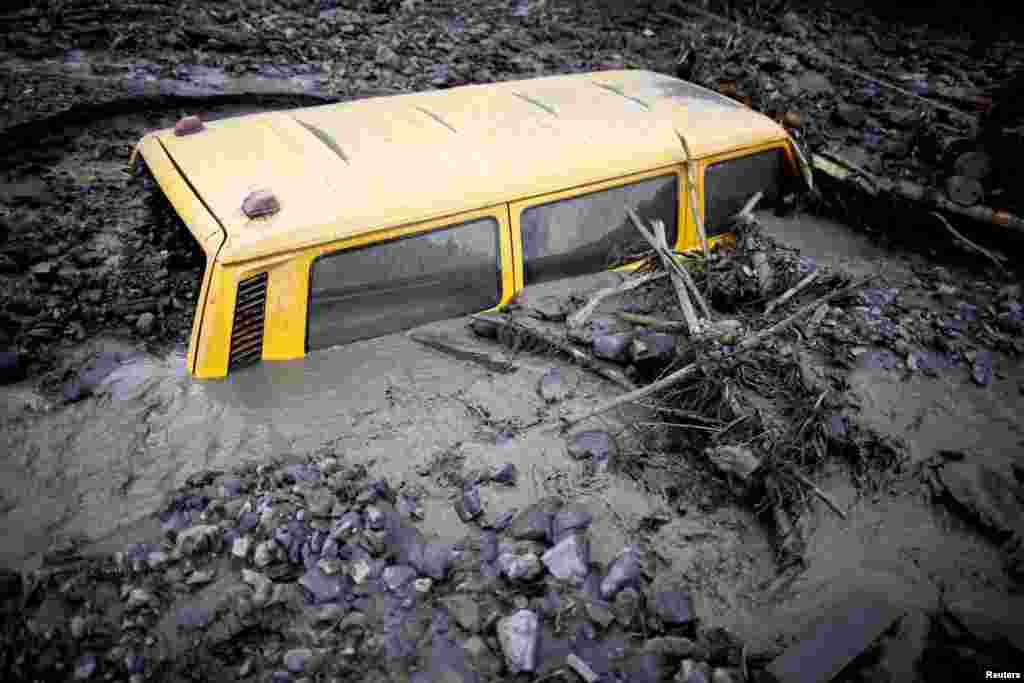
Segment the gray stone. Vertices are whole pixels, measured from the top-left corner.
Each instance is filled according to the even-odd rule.
[[[684,626],[694,623],[697,619],[693,604],[692,597],[688,591],[681,587],[659,587],[652,591],[652,596],[648,603],[649,607],[660,620],[667,626]]]
[[[578,532],[572,532],[543,554],[542,561],[550,573],[558,579],[576,584],[582,583],[589,573],[590,552],[589,541],[585,536]]]
[[[569,456],[575,459],[593,458],[597,460],[602,460],[614,457],[617,451],[616,443],[613,436],[607,432],[598,430],[581,431],[572,436],[567,447],[567,452]]]
[[[292,673],[308,673],[316,668],[318,658],[315,652],[308,648],[297,648],[286,651],[284,655],[282,661],[285,667]]]
[[[260,568],[264,568],[277,560],[277,546],[275,542],[271,540],[267,540],[257,545],[254,555],[254,564]]]
[[[510,580],[517,581],[529,581],[538,577],[543,570],[537,555],[533,553],[518,554],[510,553],[503,553],[498,557],[497,564],[502,573]]]
[[[493,679],[501,673],[503,666],[499,659],[495,656],[481,636],[474,635],[462,644],[462,649],[471,667],[479,674],[487,679]]]
[[[422,544],[420,552],[415,554],[411,563],[420,573],[438,581],[446,578],[451,563],[453,548],[450,543],[435,540]]]
[[[510,532],[513,538],[542,541],[547,540],[551,534],[551,524],[553,516],[561,506],[560,502],[552,499],[548,499],[528,506],[515,517],[511,523]]]
[[[642,596],[638,590],[627,586],[619,591],[615,596],[614,610],[617,618],[622,625],[628,627],[635,623],[637,616],[641,611]]]
[[[231,552],[234,557],[242,559],[246,559],[251,551],[252,545],[252,541],[250,537],[246,536],[238,537],[233,543]]]
[[[345,593],[346,584],[341,576],[328,576],[319,569],[315,567],[306,572],[299,580],[299,584],[310,593],[315,604],[322,604],[334,601],[342,597]]]
[[[92,677],[96,670],[97,666],[97,660],[95,656],[91,654],[84,654],[76,661],[74,675],[74,680],[86,680]]]
[[[802,93],[812,95],[819,95],[827,93],[832,90],[832,86],[828,78],[816,71],[807,71],[798,77],[796,83],[797,87]]]
[[[569,397],[571,390],[562,373],[558,368],[549,368],[541,378],[539,384],[538,391],[542,399],[547,403],[554,403],[562,401]]]
[[[514,674],[522,672],[533,672],[536,664],[539,637],[539,621],[536,614],[528,610],[520,610],[510,616],[502,619],[498,623],[498,639],[509,669]]]
[[[632,332],[622,332],[624,333],[602,334],[595,334],[593,340],[593,352],[596,357],[607,360],[619,363],[625,363],[628,359],[630,345],[634,336]]]
[[[840,122],[853,127],[858,127],[863,125],[867,115],[865,109],[859,106],[842,102],[836,104],[835,115]]]
[[[136,329],[139,334],[143,335],[147,335],[151,333],[155,325],[156,319],[154,314],[150,312],[145,312],[139,316],[136,322]]]
[[[476,596],[463,593],[457,593],[440,600],[442,604],[460,627],[471,633],[477,634],[481,632],[483,623],[483,616],[481,612],[481,602]]]
[[[788,648],[768,665],[767,670],[779,683],[809,683],[830,680],[855,658],[869,648],[901,615],[900,610],[892,605],[891,601],[868,595],[856,595],[824,614],[808,633],[807,637]]]
[[[220,529],[215,525],[197,525],[177,533],[176,550],[183,555],[189,555],[201,552],[214,551],[219,549],[221,540]]]
[[[585,609],[588,618],[603,629],[607,629],[616,619],[615,613],[607,603],[592,600],[586,602]]]
[[[426,594],[432,590],[433,586],[433,580],[425,577],[426,578],[419,578],[413,581],[413,586],[417,593]]]
[[[706,651],[699,645],[690,639],[678,636],[665,636],[648,639],[643,646],[644,652],[671,659],[698,659],[702,660],[707,658]]]
[[[630,345],[629,350],[630,360],[635,364],[652,364],[667,363],[674,359],[676,347],[676,337],[670,334],[655,332],[637,333]]]
[[[199,570],[192,573],[188,578],[185,585],[194,586],[204,585],[211,582],[216,577],[215,572],[211,569],[204,570]]]
[[[495,466],[492,470],[489,476],[490,481],[500,484],[507,485],[515,485],[518,477],[518,471],[515,463],[506,463]]]
[[[731,445],[723,445],[712,448],[705,449],[704,454],[721,473],[727,476],[733,476],[744,482],[748,482],[754,473],[761,465],[759,458],[748,447]]]
[[[710,666],[703,662],[697,662],[691,659],[686,659],[681,664],[680,669],[675,678],[678,683],[710,683],[711,673]]]
[[[483,506],[478,489],[475,485],[470,487],[464,488],[455,504],[455,509],[462,522],[467,523],[479,517],[483,512]]]
[[[578,675],[582,678],[585,683],[595,683],[601,678],[586,662],[574,653],[570,653],[566,660],[566,664]]]
[[[743,683],[744,681],[742,670],[734,667],[719,667],[712,670],[711,675],[711,683]],[[895,680],[908,680],[906,679],[892,679]]]
[[[417,577],[417,570],[411,566],[403,565],[393,565],[386,568],[383,573],[382,579],[386,587],[393,592],[397,591],[411,582]]]
[[[365,508],[365,517],[367,529],[375,530],[381,530],[385,528],[387,524],[387,516],[384,510],[376,505],[370,505]]]
[[[593,520],[592,514],[582,505],[574,504],[566,507],[555,514],[552,521],[552,541],[556,543],[570,533],[577,530],[582,531],[587,529],[591,524]]]
[[[544,296],[530,301],[524,305],[528,314],[538,319],[555,322],[561,322],[565,320],[567,316],[564,299],[554,296]]]
[[[626,546],[613,561],[600,585],[600,596],[606,600],[614,598],[619,591],[626,587],[637,586],[642,575],[643,565],[639,554],[632,546]]]
[[[142,588],[134,588],[129,591],[127,602],[127,609],[131,610],[156,603],[156,599],[146,590]]]
[[[316,566],[326,575],[331,576],[341,573],[343,570],[345,565],[340,559],[321,559],[316,562]]]

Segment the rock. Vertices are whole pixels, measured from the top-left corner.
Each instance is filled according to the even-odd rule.
[[[554,296],[544,296],[526,303],[524,307],[526,312],[532,317],[542,320],[553,322],[561,322],[566,320],[567,314],[565,303],[561,298]]]
[[[7,384],[19,381],[24,378],[25,372],[20,357],[17,352],[11,351],[0,351],[0,385]]]
[[[316,563],[316,567],[326,575],[331,576],[341,573],[344,569],[345,565],[340,559],[319,559]]]
[[[478,634],[482,631],[483,617],[481,610],[481,601],[474,596],[462,593],[457,593],[440,600],[442,604],[460,627],[471,633]]]
[[[234,557],[242,559],[247,559],[252,548],[252,541],[250,537],[246,536],[238,537],[233,543],[231,552]]]
[[[190,555],[202,552],[215,552],[219,549],[221,538],[219,526],[206,524],[194,526],[178,533],[176,543],[176,550],[183,555]]]
[[[482,637],[474,635],[462,644],[462,649],[470,665],[475,671],[486,679],[493,679],[501,673],[502,665],[500,661],[493,653]]]
[[[285,652],[282,661],[285,667],[292,673],[310,673],[315,670],[318,664],[318,657],[310,648],[297,648]]]
[[[603,599],[612,599],[621,590],[626,587],[638,587],[641,578],[643,567],[642,560],[638,552],[632,546],[626,546],[613,561],[600,585],[600,594]]]
[[[539,621],[536,614],[528,610],[520,610],[510,616],[502,619],[498,622],[498,636],[500,645],[510,671],[514,674],[522,672],[533,672],[535,668],[539,637]]]
[[[570,396],[571,391],[561,371],[557,368],[549,368],[541,378],[539,384],[538,391],[543,400],[547,403],[553,403],[562,401]]]
[[[589,573],[590,552],[589,541],[584,535],[578,532],[572,532],[543,554],[541,559],[551,574],[560,580],[567,581],[577,584],[582,583]]]
[[[186,585],[193,586],[201,586],[209,583],[216,577],[215,572],[211,569],[194,571],[186,581]]]
[[[697,619],[694,609],[692,597],[686,589],[676,586],[654,588],[647,604],[657,617],[667,626],[686,626],[694,623]]]
[[[742,660],[743,642],[736,636],[726,629],[721,627],[702,629],[698,642],[705,653],[700,659],[706,659],[712,666],[729,667],[742,666]]]
[[[742,446],[724,445],[719,447],[705,449],[704,453],[719,471],[728,476],[734,476],[745,483],[749,481],[754,473],[761,465],[760,461],[750,448]]]
[[[495,483],[512,486],[516,485],[518,474],[518,469],[514,463],[503,463],[505,464],[496,465],[492,470],[489,476],[489,480]]]
[[[691,659],[686,659],[681,664],[680,669],[674,680],[679,683],[710,683],[711,673],[710,667],[705,662],[697,662]]]
[[[463,490],[455,505],[456,512],[464,523],[468,523],[477,518],[483,513],[483,505],[480,498],[479,491],[476,486],[470,486]]]
[[[617,447],[613,436],[607,432],[596,430],[581,431],[572,436],[567,448],[567,452],[570,457],[578,460],[586,458],[592,458],[596,460],[602,460],[614,458],[617,452]]]
[[[570,653],[566,660],[566,664],[583,679],[584,683],[595,683],[601,678],[587,663],[574,653]]]
[[[859,106],[842,102],[836,104],[835,115],[840,122],[853,127],[860,127],[865,122],[866,116],[865,110]]]
[[[97,660],[94,654],[84,654],[76,660],[74,675],[74,680],[88,680],[95,673],[97,666]]]
[[[365,519],[367,528],[373,530],[382,530],[386,528],[388,518],[386,512],[382,508],[375,505],[368,505],[365,509]]]
[[[299,584],[309,592],[314,604],[322,604],[338,600],[346,593],[346,584],[342,576],[328,576],[319,569],[315,567],[306,572],[299,580]]]
[[[1004,473],[986,464],[964,461],[946,463],[936,471],[935,480],[940,488],[937,492],[968,517],[988,530],[1004,537],[1009,536],[1024,527],[1024,506],[1018,496],[1020,488],[1009,473]]]
[[[433,584],[433,580],[429,578],[419,578],[412,583],[417,593],[426,594],[432,590]]]
[[[264,568],[271,564],[277,560],[277,544],[272,540],[268,540],[257,545],[254,554],[254,564],[259,568]]]
[[[137,332],[141,335],[147,335],[151,333],[155,325],[156,319],[154,314],[150,312],[145,312],[140,315],[136,321],[135,327]]]
[[[869,648],[901,615],[899,610],[892,605],[890,601],[865,595],[858,595],[850,598],[823,615],[808,636],[788,648],[767,666],[767,671],[780,683],[807,683],[830,680],[855,658]]]
[[[254,592],[268,596],[272,590],[273,582],[267,576],[259,572],[247,569],[242,569],[242,578],[245,583],[253,588]]]
[[[618,592],[615,598],[614,608],[617,620],[624,626],[628,627],[634,624],[641,609],[642,597],[639,591],[632,587],[627,586]]]
[[[702,660],[706,659],[706,651],[699,645],[690,639],[678,636],[666,636],[647,639],[644,644],[643,649],[645,653],[656,655],[660,658],[677,659],[695,659]]]
[[[585,611],[589,619],[598,625],[603,629],[607,629],[616,619],[615,613],[608,604],[598,601],[587,601],[585,604]]]
[[[511,536],[516,539],[527,540],[546,541],[551,535],[551,524],[554,515],[561,506],[559,501],[552,499],[547,499],[531,505],[519,513],[512,521],[510,529]]]
[[[587,529],[591,524],[593,520],[592,514],[584,507],[580,505],[571,505],[564,508],[554,515],[552,521],[552,542],[557,543],[568,534],[578,530],[582,531]]]
[[[417,556],[413,558],[412,565],[421,573],[437,581],[444,580],[448,573],[452,558],[453,548],[451,544],[437,540],[423,544]]]
[[[984,189],[980,181],[964,176],[955,175],[947,178],[945,185],[946,193],[950,200],[962,206],[967,207],[973,206],[983,201],[984,197]]]
[[[982,351],[978,351],[972,363],[972,378],[975,383],[980,386],[987,386],[991,381],[994,373],[993,364],[993,358],[990,352]]]
[[[382,576],[383,581],[388,590],[395,592],[413,581],[417,576],[417,572],[415,568],[405,565],[394,565],[386,568]]]
[[[149,592],[142,588],[135,588],[129,591],[126,608],[130,610],[136,609],[145,606],[156,603],[155,599]]]
[[[666,364],[675,358],[676,340],[674,335],[657,332],[643,332],[637,334],[630,344],[629,351],[629,358],[635,364]]]
[[[815,96],[824,94],[832,91],[832,85],[825,76],[818,72],[808,70],[799,76],[796,81],[796,86],[799,92],[809,95]]]
[[[783,14],[779,21],[780,28],[786,34],[800,38],[806,38],[808,34],[808,30],[805,25],[801,17],[795,12],[791,11]]]
[[[624,333],[604,334],[595,334],[593,341],[593,352],[596,357],[618,363],[625,363],[628,359],[630,345],[634,336],[632,332],[622,332]]]
[[[536,554],[532,553],[517,554],[511,553],[502,553],[497,560],[497,564],[502,574],[512,581],[529,581],[538,577],[543,570],[541,563]]]

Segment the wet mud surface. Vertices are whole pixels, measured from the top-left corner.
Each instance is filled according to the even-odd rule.
[[[845,520],[812,495],[800,507],[801,564],[783,563],[773,525],[703,467],[677,462],[688,445],[667,436],[656,459],[631,423],[658,419],[642,407],[616,411],[565,434],[560,421],[617,394],[613,385],[555,356],[503,349],[470,333],[461,319],[427,327],[508,365],[510,373],[440,352],[399,334],[311,354],[298,362],[261,364],[218,382],[194,382],[184,371],[183,341],[190,325],[197,266],[161,227],[127,167],[132,144],[145,132],[199,111],[206,119],[357,96],[595,68],[638,67],[673,72],[680,43],[700,35],[713,54],[731,55],[748,40],[695,20],[683,31],[663,26],[647,8],[430,3],[325,5],[314,12],[280,2],[276,12],[137,6],[169,21],[170,29],[66,2],[69,12],[18,16],[41,31],[3,34],[1,76],[4,161],[0,162],[0,349],[15,349],[19,380],[0,388],[0,565],[44,578],[28,590],[30,650],[52,671],[183,677],[188,663],[203,675],[252,680],[297,680],[320,650],[357,657],[331,673],[341,680],[361,680],[360,663],[380,658],[387,645],[354,639],[351,620],[371,619],[383,637],[399,614],[394,604],[345,606],[352,619],[332,637],[299,634],[281,624],[314,617],[306,604],[325,584],[300,584],[307,558],[279,564],[269,617],[213,626],[197,663],[182,654],[196,634],[180,631],[175,620],[206,620],[201,606],[235,600],[240,583],[265,592],[252,549],[241,564],[227,546],[167,560],[146,553],[172,551],[210,501],[188,508],[187,496],[265,503],[258,495],[196,485],[196,475],[212,470],[277,481],[259,495],[278,495],[299,482],[272,473],[310,461],[351,474],[353,483],[385,478],[409,504],[398,512],[432,541],[455,544],[551,497],[586,508],[590,558],[605,571],[630,543],[643,552],[647,573],[685,583],[704,630],[723,626],[743,642],[758,669],[849,596],[869,591],[912,615],[843,680],[907,680],[891,652],[924,650],[920,619],[932,643],[957,644],[920,659],[922,681],[955,670],[973,677],[980,661],[1009,662],[998,635],[1013,632],[1021,611],[1024,376],[1020,278],[873,236],[812,215],[760,216],[766,233],[807,260],[861,277],[877,276],[864,300],[834,307],[773,350],[810,341],[814,367],[841,383],[845,427],[855,423],[899,444],[899,465],[864,471],[833,461],[814,473],[814,481],[846,514]],[[810,142],[866,150],[865,164],[921,174],[936,164],[874,139],[909,125],[870,120],[827,130],[809,123]],[[635,624],[597,639],[542,639],[538,678],[563,665],[569,648],[609,674],[605,657]],[[453,630],[482,680],[507,680],[516,665],[492,624],[479,644],[461,624]],[[835,108],[806,66],[780,61],[785,104],[808,116]],[[437,659],[379,675],[381,681],[431,671],[435,680],[473,680],[444,637],[430,645]],[[425,632],[440,601],[461,593],[451,575],[414,597],[407,647]],[[1006,76],[1005,40],[973,64],[977,73],[939,79],[941,88],[985,86]],[[540,593],[506,578],[498,611],[506,618],[529,606],[550,629],[559,617],[531,603]],[[614,460],[572,454],[573,433],[583,430],[609,431],[616,440]],[[584,292],[619,281],[608,275],[527,291],[524,303]],[[514,486],[483,482],[474,488],[483,512],[467,519],[466,485],[510,463],[517,473]],[[72,570],[57,570],[61,547],[108,560]],[[825,20],[810,10],[784,33],[818,36]],[[702,657],[678,654],[649,680],[694,668]],[[354,485],[333,492],[340,505],[368,514]],[[946,139],[964,134],[959,117],[938,120]],[[925,50],[905,71],[931,70],[935,56]],[[240,509],[220,520],[237,533],[248,521]],[[839,15],[854,26],[877,31],[877,21]],[[209,28],[218,22],[238,30],[241,42]],[[592,629],[606,621],[600,605],[587,614]],[[966,60],[964,44],[947,43],[942,49]],[[714,86],[723,74],[705,69],[701,81]],[[737,668],[735,657],[718,657],[716,668]],[[475,568],[459,577],[478,579],[489,570]],[[517,547],[520,557],[546,549]],[[157,594],[153,604],[134,588]]]

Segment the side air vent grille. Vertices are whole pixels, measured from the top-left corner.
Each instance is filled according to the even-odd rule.
[[[230,350],[229,371],[252,364],[260,360],[262,355],[266,297],[268,277],[265,272],[239,282],[234,313]]]

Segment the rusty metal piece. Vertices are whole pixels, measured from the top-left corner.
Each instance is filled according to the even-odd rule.
[[[242,209],[248,218],[255,218],[260,216],[276,214],[279,211],[280,205],[276,197],[268,190],[256,190],[248,195],[243,202]]]
[[[200,132],[206,128],[199,117],[195,115],[191,115],[182,118],[175,124],[174,133],[177,136],[184,136]]]

